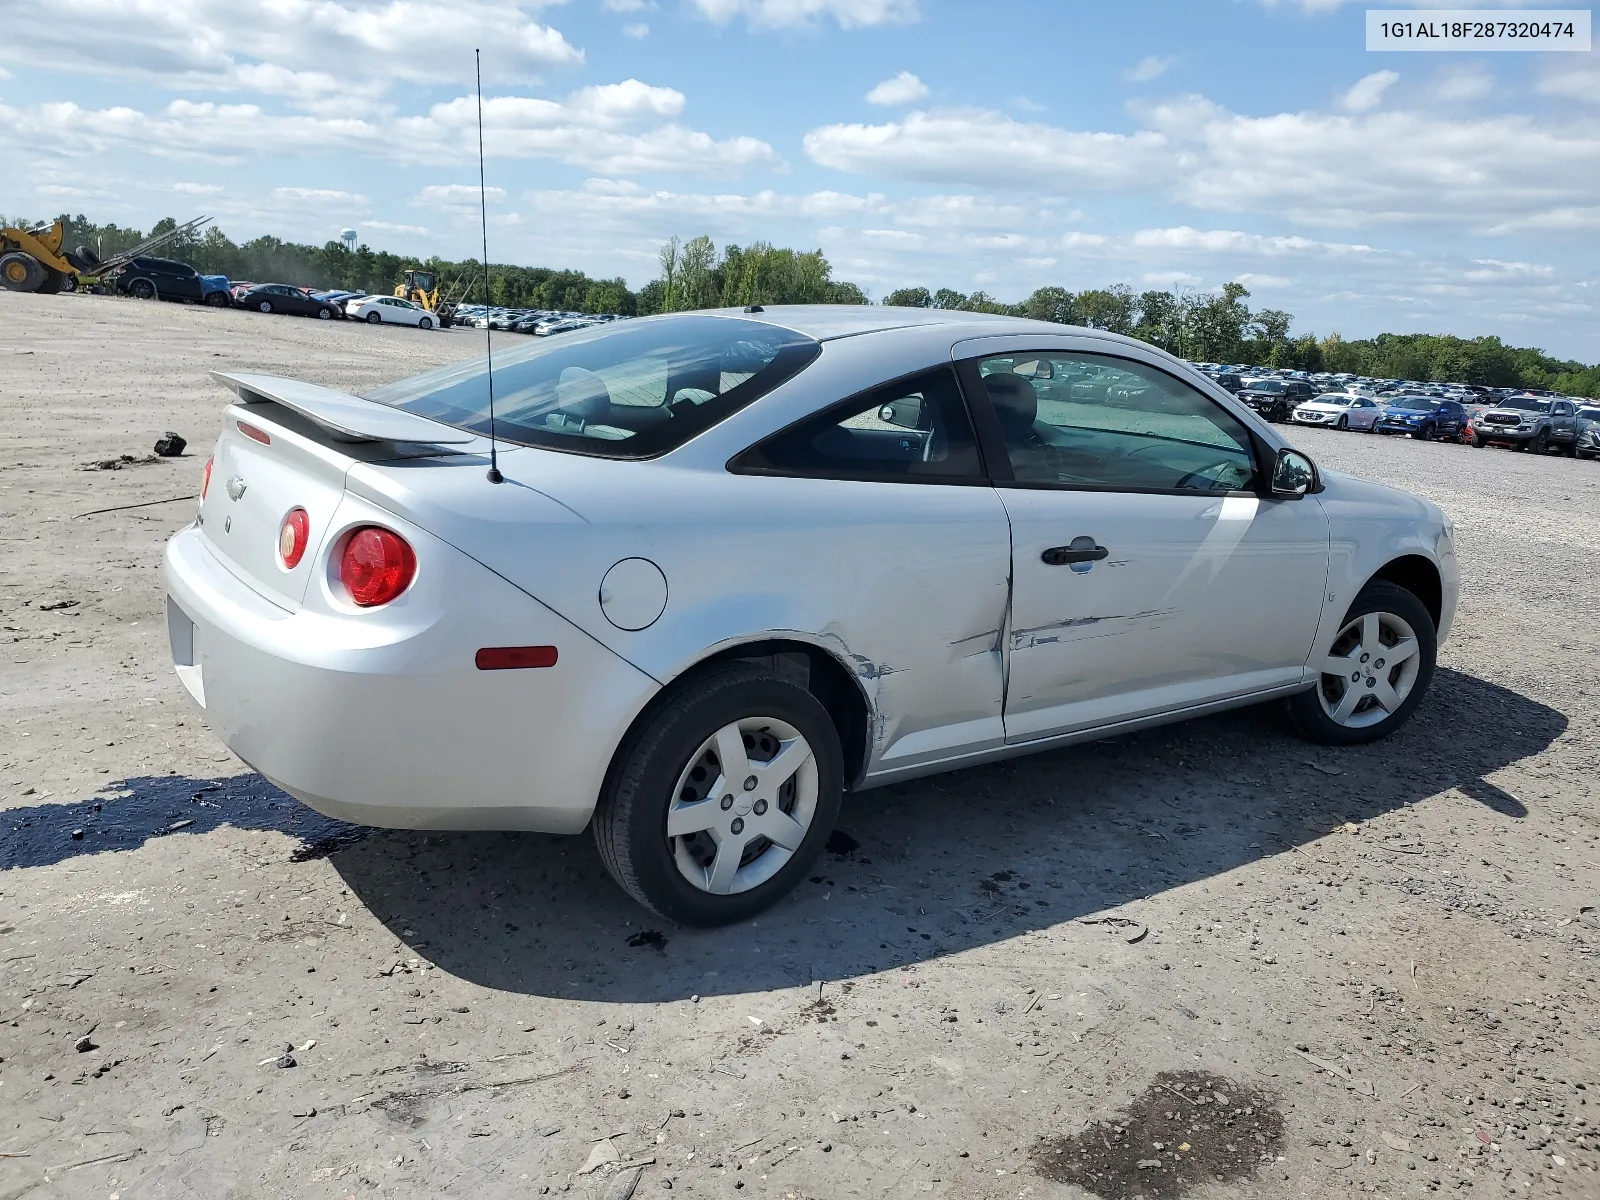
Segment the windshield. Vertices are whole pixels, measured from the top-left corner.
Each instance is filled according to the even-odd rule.
[[[1336,393],[1319,395],[1315,398],[1314,403],[1331,406],[1346,407],[1353,403],[1354,397]]]
[[[780,385],[810,363],[820,351],[819,343],[796,332],[760,322],[704,315],[683,315],[600,327],[498,353],[493,364],[496,435],[509,441],[574,452],[620,458],[647,458],[674,449]],[[365,398],[482,434],[488,434],[487,360],[480,358],[435,370],[370,391]]]
[[[1421,411],[1432,411],[1435,402],[1425,397],[1395,397],[1389,405],[1390,408],[1402,410]]]
[[[1503,409],[1539,413],[1547,413],[1550,409],[1550,401],[1531,397],[1513,397],[1502,402],[1499,407]]]
[[[1283,392],[1284,384],[1278,381],[1259,380],[1253,381],[1246,385],[1246,390],[1264,392]]]

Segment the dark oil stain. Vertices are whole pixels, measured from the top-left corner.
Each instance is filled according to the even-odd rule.
[[[1284,1122],[1275,1097],[1266,1092],[1204,1071],[1163,1072],[1119,1114],[1092,1123],[1080,1133],[1045,1138],[1030,1152],[1031,1165],[1037,1174],[1054,1182],[1074,1185],[1104,1200],[1176,1200],[1205,1183],[1245,1181],[1283,1152]]]
[[[1010,882],[1014,877],[1014,873],[1008,870],[1002,870],[994,873],[989,877],[993,880],[1001,883]]]
[[[984,879],[979,882],[980,889],[991,894],[998,894],[1002,890],[999,884],[990,879]]]
[[[850,835],[841,829],[835,829],[830,835],[825,847],[827,852],[839,857],[845,857],[851,855],[859,848],[859,843]]]
[[[643,930],[632,935],[627,939],[627,943],[630,947],[637,948],[648,947],[663,953],[668,943],[668,939],[658,930],[651,930]]]
[[[416,1129],[426,1123],[427,1109],[435,1094],[425,1091],[411,1092],[393,1092],[371,1102],[371,1107],[380,1111],[399,1124],[410,1129]]]

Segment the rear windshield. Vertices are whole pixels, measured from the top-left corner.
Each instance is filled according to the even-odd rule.
[[[610,324],[494,352],[495,435],[512,442],[606,457],[645,458],[671,451],[789,379],[818,356],[820,344],[798,333],[760,322],[700,314]],[[487,360],[478,357],[369,391],[365,398],[481,434],[489,433]]]

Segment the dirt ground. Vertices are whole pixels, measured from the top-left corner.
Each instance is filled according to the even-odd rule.
[[[1295,440],[1324,464],[1421,491],[1454,515],[1462,554],[1463,603],[1430,697],[1403,733],[1374,747],[1335,752],[1296,741],[1271,710],[1254,710],[870,792],[847,800],[839,834],[803,891],[750,926],[703,933],[653,924],[609,882],[587,838],[366,831],[321,819],[257,778],[212,739],[168,667],[158,567],[163,540],[186,522],[226,395],[207,371],[249,368],[358,389],[478,351],[480,334],[357,327],[115,299],[0,295],[0,624],[7,642],[0,687],[0,1199],[179,1197],[728,1197],[1045,1197],[1600,1196],[1600,814],[1594,786],[1600,742],[1600,464],[1307,429]],[[145,454],[167,429],[190,439],[185,457],[99,471],[82,464]]]

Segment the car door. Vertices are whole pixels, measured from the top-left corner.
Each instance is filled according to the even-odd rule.
[[[1551,410],[1551,441],[1571,442],[1574,438],[1576,433],[1575,407],[1568,401],[1554,401]]]
[[[163,264],[164,274],[162,284],[165,294],[176,299],[198,303],[201,298],[201,288],[198,274],[193,267],[181,263],[171,262]]]
[[[1317,498],[1272,499],[1261,483],[1261,450],[1245,423],[1220,402],[1156,363],[1090,339],[1071,339],[1064,345],[985,354],[981,338],[965,345],[981,352],[962,361],[962,378],[986,436],[986,459],[1010,518],[1012,534],[1012,604],[1007,636],[1006,740],[1020,742],[1299,686],[1321,613],[1328,563],[1328,524]],[[1127,397],[1111,403],[1080,388],[1069,399],[1040,399],[1035,377],[1079,372],[1086,363],[1100,366],[1098,378]]]
[[[830,619],[830,629],[878,693],[872,771],[879,773],[906,770],[1003,745],[1004,630],[1011,568],[1010,531],[1005,507],[985,476],[965,403],[950,364],[899,379],[856,395],[755,445],[728,463],[734,474],[763,477],[752,501],[781,513],[784,570],[808,580],[831,579],[853,602]]]

